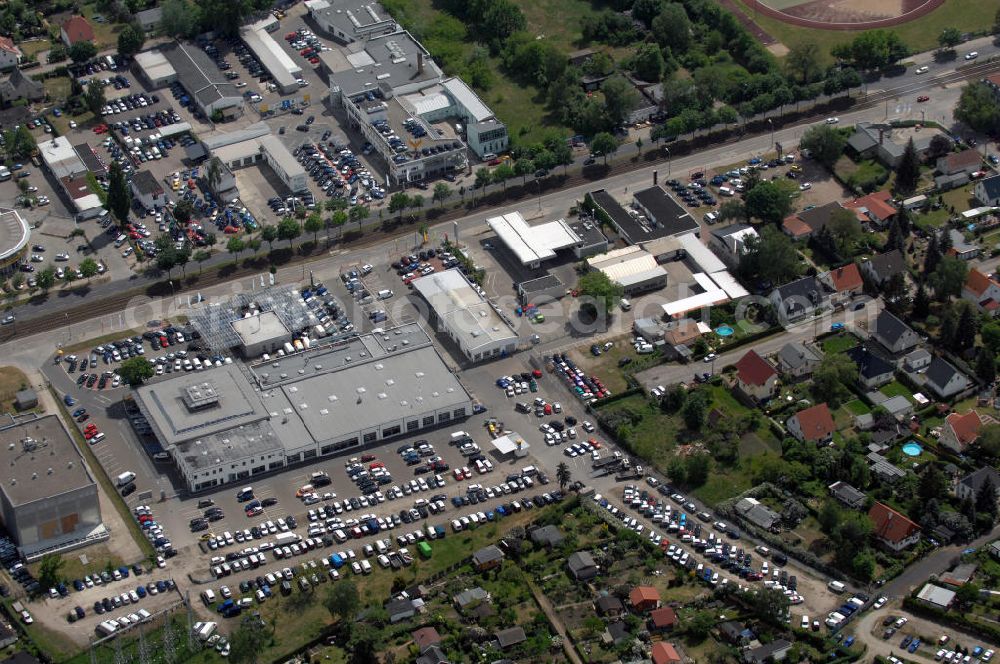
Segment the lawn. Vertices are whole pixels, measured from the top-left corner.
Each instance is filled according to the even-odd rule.
[[[126,563],[120,557],[110,552],[105,544],[89,546],[85,551],[65,554],[61,556],[63,564],[59,571],[61,577],[68,580],[81,579],[86,575],[120,567]],[[37,577],[39,574],[41,562],[28,565],[33,575]],[[88,562],[85,566],[80,558],[81,554],[88,558]]]
[[[825,338],[821,343],[822,349],[825,354],[835,354],[842,353],[858,345],[858,340],[852,335],[848,333],[841,333],[836,335]]]
[[[997,11],[1000,7],[1000,0],[948,0],[939,8],[927,15],[911,22],[892,28],[914,52],[929,50],[938,47],[937,38],[945,27],[954,27],[963,32],[980,32],[992,25]],[[797,26],[760,14],[755,17],[753,10],[743,3],[746,15],[751,17],[768,33],[789,47],[802,43],[816,44],[825,59],[825,64],[834,64],[830,51],[835,45],[849,41],[859,35],[862,31],[842,31],[811,29]]]
[[[634,394],[597,409],[600,416],[610,416],[616,413],[627,413],[634,423],[628,426],[625,442],[635,454],[662,470],[673,456],[673,451],[681,430],[680,424],[674,417],[664,413],[641,394]]]
[[[714,505],[740,494],[751,488],[752,484],[749,476],[738,469],[733,470],[722,468],[716,465],[710,474],[707,483],[691,492],[708,505]]]
[[[8,366],[0,367],[0,412],[14,412],[13,404],[16,392],[23,389],[29,385],[27,377],[24,373],[15,367]]]
[[[855,416],[867,414],[871,412],[867,405],[863,402],[861,400],[855,399],[844,404],[844,408],[850,413]]]
[[[915,403],[912,391],[901,383],[895,380],[880,388],[881,393],[889,397],[902,396],[908,399],[911,403]]]
[[[71,87],[71,83],[68,77],[58,77],[56,78],[46,78],[43,82],[43,87],[49,99],[57,104],[61,104],[69,98]]]
[[[107,15],[97,10],[95,4],[88,4],[83,7],[81,12],[88,20],[93,28],[95,34],[95,38],[94,42],[98,49],[98,51],[117,46],[117,35],[125,25],[113,25],[108,22]],[[92,20],[92,16],[100,15],[104,17],[105,21],[101,22]]]

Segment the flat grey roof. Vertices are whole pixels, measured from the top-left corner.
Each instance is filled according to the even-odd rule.
[[[199,469],[216,466],[226,461],[234,460],[251,456],[258,457],[270,454],[279,454],[283,457],[284,447],[280,439],[267,421],[260,421],[189,441],[178,445],[175,454],[184,460],[189,467]]]
[[[459,269],[454,268],[415,279],[412,283],[413,287],[428,303],[439,317],[447,324],[454,336],[462,338],[462,345],[471,350],[485,345],[492,341],[504,340],[515,341],[519,338],[514,329],[472,286]]]
[[[267,341],[284,337],[290,338],[291,334],[278,315],[272,311],[265,311],[253,316],[239,319],[231,323],[234,330],[246,346],[262,341]]]
[[[343,93],[350,96],[382,87],[392,90],[404,85],[437,82],[442,74],[423,46],[406,31],[399,31],[388,35],[373,38],[364,42],[363,49],[348,54],[347,59],[351,69],[332,73],[332,78]],[[423,71],[419,71],[418,60],[418,53],[423,53]]]
[[[147,412],[165,438],[160,442],[167,446],[212,435],[242,425],[246,425],[267,418],[267,413],[248,378],[243,373],[236,363],[197,372],[177,374],[171,379],[141,386],[134,392],[146,407]],[[191,388],[212,389],[218,396],[217,401],[209,407],[198,409],[190,409],[187,404]]]
[[[590,221],[576,221],[569,224],[570,228],[581,238],[581,247],[584,248],[607,243],[607,239],[596,222]]]
[[[57,416],[49,415],[37,419],[19,418],[19,422],[0,428],[0,462],[5,469],[6,475],[0,477],[0,485],[8,501],[16,507],[95,484],[69,434]]]

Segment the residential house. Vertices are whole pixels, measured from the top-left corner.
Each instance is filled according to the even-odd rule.
[[[847,148],[853,153],[862,158],[874,158],[887,167],[896,169],[909,141],[913,140],[915,150],[921,158],[925,158],[932,138],[938,135],[948,138],[946,132],[926,128],[918,133],[907,127],[896,127],[880,123],[859,122],[855,126],[855,132],[848,140]]]
[[[901,365],[904,370],[908,372],[918,372],[929,366],[933,358],[932,354],[924,348],[917,348],[906,355],[902,358]]]
[[[852,263],[823,273],[818,275],[819,281],[832,290],[834,294],[831,299],[833,305],[843,304],[863,292],[864,283],[857,264]]]
[[[167,201],[164,189],[160,183],[150,171],[143,170],[134,173],[131,180],[131,188],[136,200],[142,204],[146,210],[156,210],[164,207]]]
[[[745,519],[759,528],[766,530],[776,530],[781,520],[781,515],[776,512],[755,498],[741,498],[736,505],[736,510]]]
[[[906,273],[907,265],[901,252],[896,249],[875,256],[861,263],[860,267],[863,275],[869,282],[878,287],[882,286],[896,273]]]
[[[952,413],[947,415],[941,429],[941,434],[939,440],[940,444],[959,454],[964,454],[967,450],[978,438],[979,432],[984,425],[993,422],[993,417],[983,417],[975,410],[971,409],[964,414]]]
[[[501,651],[524,642],[528,639],[522,626],[518,626],[502,630],[495,633],[495,641]]]
[[[659,641],[654,643],[651,649],[651,659],[653,664],[680,664],[682,660],[674,645],[663,641]]]
[[[441,637],[437,630],[432,626],[427,626],[416,630],[411,633],[411,637],[418,648],[419,652],[423,652],[429,647],[440,644]]]
[[[7,106],[19,100],[26,100],[30,102],[37,102],[45,98],[45,91],[42,83],[24,75],[21,70],[15,68],[8,77],[0,82],[0,105]]]
[[[848,483],[842,481],[838,481],[828,486],[830,494],[840,502],[851,509],[860,509],[864,504],[866,500],[866,495]]]
[[[718,628],[721,638],[732,645],[743,645],[756,638],[752,631],[739,621],[732,620],[719,623]]]
[[[977,181],[973,189],[973,193],[978,202],[984,206],[996,207],[1000,206],[1000,175],[994,175]]]
[[[650,612],[649,620],[647,622],[647,626],[650,632],[664,632],[672,630],[678,623],[678,618],[674,609],[669,606],[663,606]]]
[[[67,48],[78,42],[94,42],[95,38],[95,34],[93,29],[87,19],[82,16],[77,15],[70,18],[61,26],[61,38]]]
[[[654,587],[648,586],[637,586],[630,591],[629,598],[633,610],[644,613],[652,610],[658,607],[660,600],[659,592]]]
[[[962,290],[962,297],[976,305],[980,311],[995,317],[1000,311],[1000,282],[977,269],[973,268],[968,271],[967,279]]]
[[[564,538],[558,527],[554,525],[542,526],[531,531],[530,536],[531,540],[537,544],[545,546],[550,549],[561,545],[564,540]]]
[[[813,442],[819,445],[831,444],[835,427],[832,416],[826,403],[821,403],[805,409],[796,413],[787,420],[788,431],[797,439],[804,442]]]
[[[983,167],[983,157],[975,150],[970,148],[956,153],[952,152],[937,159],[935,170],[935,188],[941,191],[946,191],[968,183],[971,174]]]
[[[866,348],[861,346],[857,346],[846,351],[846,355],[854,362],[858,369],[858,382],[870,390],[893,381],[895,366],[891,363],[876,355]]]
[[[757,401],[766,401],[775,395],[777,388],[778,373],[770,363],[759,355],[756,351],[750,350],[735,364],[736,370],[736,385],[745,395]]]
[[[965,390],[971,383],[967,377],[947,361],[939,357],[934,357],[928,367],[925,376],[927,385],[940,399],[947,399]]]
[[[871,331],[873,337],[893,355],[905,352],[914,347],[921,341],[919,335],[901,320],[887,310],[883,310],[877,318]]]
[[[584,581],[592,579],[597,576],[599,572],[599,568],[591,554],[586,551],[580,551],[570,555],[567,560],[567,567],[575,579],[579,581]]]
[[[145,32],[149,33],[154,32],[158,29],[162,20],[162,7],[154,7],[135,13],[135,20]]]
[[[609,594],[600,596],[595,603],[595,608],[598,614],[602,617],[616,619],[624,613],[625,609],[624,605],[618,597]]]
[[[822,361],[822,355],[820,351],[812,346],[799,341],[793,341],[782,347],[777,354],[778,368],[788,381],[789,378],[800,379],[810,376]]]
[[[857,210],[865,216],[870,226],[879,229],[885,228],[898,212],[891,202],[891,193],[887,190],[881,190],[843,203],[844,208]]]
[[[745,250],[747,243],[759,238],[757,231],[751,226],[744,224],[731,224],[733,225],[711,231],[709,238],[709,245],[722,260],[730,267],[736,266]]]
[[[432,645],[425,649],[415,661],[414,664],[449,664],[449,661],[444,651],[437,645]]]
[[[792,647],[792,643],[788,640],[779,638],[766,644],[745,650],[742,655],[743,662],[746,664],[764,664],[774,662],[779,662],[784,660]]]
[[[464,590],[454,596],[453,601],[456,607],[460,611],[464,611],[472,608],[479,604],[489,601],[490,597],[489,593],[479,586],[473,588]]]
[[[873,536],[884,546],[896,552],[901,551],[916,543],[920,536],[920,527],[901,513],[881,502],[876,502],[870,509],[868,514],[873,524]]]
[[[21,59],[21,52],[11,39],[7,37],[0,37],[0,71],[6,71],[16,69]]]
[[[415,600],[408,598],[403,599],[394,599],[389,601],[385,606],[385,608],[391,623],[394,623],[411,618],[416,614],[417,606],[417,601],[422,604],[422,600]]]
[[[627,625],[623,620],[610,622],[602,635],[602,638],[605,644],[613,644],[617,646],[633,638]]]
[[[955,486],[955,494],[958,499],[963,500],[967,498],[974,502],[983,488],[988,483],[993,487],[994,493],[1000,490],[1000,474],[992,467],[986,466],[971,473],[962,478]]]
[[[780,320],[785,323],[800,319],[819,309],[829,305],[829,301],[825,290],[815,277],[808,276],[775,288],[770,294],[769,298]]]
[[[991,555],[995,558],[1000,559],[1000,540],[995,540],[989,544],[988,550]]]
[[[977,563],[964,563],[955,566],[952,570],[943,573],[938,577],[938,581],[948,586],[960,587],[972,581],[978,569]]]
[[[477,551],[473,554],[473,565],[476,570],[480,572],[486,571],[500,566],[504,557],[503,552],[495,545],[489,545]]]
[[[806,239],[827,226],[833,213],[844,208],[838,200],[809,209],[797,212],[784,219],[782,227],[783,231],[792,238],[797,240]]]
[[[981,248],[977,242],[973,241],[968,241],[964,233],[955,229],[947,229],[951,242],[951,247],[947,250],[947,255],[952,256],[964,261],[969,261],[973,260],[979,256],[981,252]]]

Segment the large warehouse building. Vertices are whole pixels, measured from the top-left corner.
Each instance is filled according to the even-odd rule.
[[[169,451],[192,492],[204,490],[319,457],[361,449],[380,441],[464,418],[472,414],[472,398],[437,353],[425,331],[413,324],[318,347],[244,367],[232,364],[197,373],[182,374],[135,389],[135,399],[164,448]]]
[[[28,247],[30,236],[30,229],[27,223],[16,210],[0,208],[0,275],[9,275],[16,271],[18,264],[22,262],[28,252]]]
[[[159,48],[174,73],[175,78],[186,90],[193,104],[207,119],[217,112],[227,119],[239,117],[243,111],[243,98],[233,82],[226,79],[213,60],[202,50],[192,45],[179,42],[172,42]],[[158,77],[161,81],[169,77],[161,64]]]
[[[253,165],[263,160],[268,165],[291,192],[302,192],[308,190],[308,178],[304,169],[278,137],[273,135],[269,126],[263,122],[258,122],[244,129],[227,133],[215,133],[205,137],[202,142],[207,152],[219,158],[229,169],[234,170]]]
[[[430,306],[436,320],[438,330],[444,333],[455,343],[469,361],[477,362],[512,354],[517,350],[519,338],[510,321],[506,319],[498,308],[484,298],[481,291],[473,286],[459,269],[455,268],[414,279],[412,283],[414,288]]]
[[[40,417],[32,415],[19,418],[13,423],[0,428],[0,454],[7,475],[0,479],[0,504],[4,526],[16,542],[20,552],[28,561],[33,561],[48,553],[57,553],[107,539],[109,534],[102,523],[97,486],[84,461],[65,428],[55,415]]]
[[[272,18],[240,28],[240,36],[245,44],[271,76],[282,94],[291,94],[299,89],[302,69],[282,48],[269,33],[269,29],[276,29],[277,21]]]
[[[326,32],[342,44],[348,44],[395,32],[398,26],[391,16],[379,3],[368,0],[306,0],[305,5],[313,19],[322,31]]]
[[[667,283],[667,271],[660,265],[652,254],[638,246],[631,245],[588,258],[587,262],[589,269],[601,271],[613,282],[621,286],[626,294],[631,296],[665,287]]]

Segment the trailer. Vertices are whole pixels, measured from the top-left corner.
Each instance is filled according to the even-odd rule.
[[[275,542],[276,546],[283,546],[298,543],[301,539],[298,534],[291,532],[283,532],[277,534],[275,537]]]

